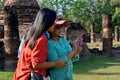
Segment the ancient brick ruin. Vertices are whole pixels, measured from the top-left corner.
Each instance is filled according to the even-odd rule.
[[[8,17],[8,20],[10,19],[9,16],[10,15],[13,16],[14,14],[14,11],[15,13],[16,11],[15,16],[17,16],[18,23],[18,27],[17,25],[15,26],[19,28],[19,31],[18,31],[20,35],[18,37],[22,35],[21,33],[25,33],[26,28],[29,28],[31,24],[32,24],[39,9],[39,5],[37,4],[37,0],[5,0],[4,8],[2,12],[1,10],[0,20],[0,24],[3,26],[3,25],[5,26],[4,27],[0,27],[0,34],[4,34],[4,36],[2,35],[0,35],[0,41],[1,39],[0,43],[3,43],[3,40],[11,39],[6,42],[10,42],[12,39],[13,30],[12,32],[7,32],[12,30],[13,29],[6,27],[11,25],[4,25],[4,24],[6,24],[9,22],[7,21],[4,21],[4,17],[5,17],[6,20]],[[15,66],[17,61],[14,57],[16,56],[12,54],[14,53],[9,53],[9,54],[6,58],[6,54],[3,54],[5,50],[3,46],[1,46],[0,49],[0,57],[2,62],[0,62],[0,71],[1,69],[4,70],[3,68],[4,64],[1,64],[5,62],[5,70],[10,71],[8,70],[13,71],[15,70]],[[17,44],[14,44],[13,46],[17,48]],[[10,49],[6,49],[10,51],[7,52],[11,52]],[[9,35],[9,33],[11,36],[11,38],[7,38],[10,37]],[[5,46],[9,48],[10,46],[9,47],[10,43],[8,46]],[[7,11],[7,15],[4,16],[5,13],[6,14]],[[11,11],[13,14],[13,15],[11,15]],[[13,52],[15,52],[18,50],[16,49],[17,50]],[[2,32],[3,30],[4,32],[4,33]],[[17,41],[18,43],[20,42],[18,41]],[[12,25],[11,26],[12,28]],[[14,28],[15,30],[15,27]],[[8,30],[9,29],[11,30]],[[12,51],[12,48],[11,49]]]
[[[91,40],[89,40],[90,38],[91,37],[86,34],[86,31],[84,27],[79,24],[81,23],[76,23],[70,22],[68,27],[67,30],[67,38],[70,43],[72,43],[77,37],[78,39],[78,36],[84,37],[83,38],[84,45],[83,43],[82,49],[83,47],[82,52],[81,50],[79,57],[80,55],[80,57],[79,61],[83,60],[87,60],[91,58],[91,53],[88,48],[88,46],[84,43],[86,42]]]

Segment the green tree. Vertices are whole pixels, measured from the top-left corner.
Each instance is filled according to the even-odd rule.
[[[75,21],[80,22],[81,22],[81,25],[85,26],[86,30],[90,31],[89,30],[89,28],[90,24],[94,23],[95,25],[95,30],[96,32],[100,32],[102,27],[100,26],[102,26],[101,22],[102,24],[102,19],[101,15],[104,13],[106,13],[113,14],[114,10],[111,5],[110,0],[77,0],[74,4],[72,8],[72,13],[73,15],[71,16],[75,17],[71,19],[73,19],[73,21],[77,22]]]
[[[112,17],[113,21],[113,26],[119,26],[120,28],[119,24],[120,26],[120,0],[111,0],[111,4],[115,9],[115,11]]]
[[[47,7],[52,9],[56,11],[59,17],[67,19],[69,19],[69,15],[71,11],[70,11],[72,6],[74,2],[74,0],[38,0],[38,5],[39,3],[40,7]]]
[[[0,0],[0,9],[1,11],[4,6],[4,0]]]
[[[95,31],[99,33],[100,32],[102,31],[102,14],[107,13],[112,14],[114,24],[119,24],[119,15],[118,11],[119,13],[118,7],[116,10],[116,6],[119,6],[120,1],[118,0],[40,0],[38,1],[40,6],[43,7],[48,7],[55,10],[61,18],[64,18],[70,20],[74,22],[80,22],[82,26],[83,26],[87,29],[86,30],[90,31],[89,30],[90,25],[94,23],[95,25]],[[116,21],[117,19],[117,23]]]
[[[120,8],[118,7],[116,7],[115,10],[115,12],[113,16],[112,15],[113,21],[113,26],[116,26],[120,25]]]
[[[120,7],[120,0],[111,0],[111,5],[114,7]]]

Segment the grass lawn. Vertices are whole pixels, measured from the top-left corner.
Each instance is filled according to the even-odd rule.
[[[0,80],[13,80],[13,72],[0,72]]]
[[[116,61],[112,59],[104,58],[93,58],[89,61],[79,62],[74,64],[73,74],[74,76],[74,80],[120,80],[120,61]]]
[[[74,67],[73,72],[74,80],[120,80],[120,61],[116,61],[112,59],[108,58],[92,58],[91,60],[87,61],[80,62],[74,63]],[[0,72],[0,80],[13,80],[13,72]]]
[[[98,49],[102,50],[103,43],[101,42],[96,42],[92,43],[86,43],[88,47],[92,49],[93,48],[100,48]],[[113,47],[117,47],[120,46],[120,42],[113,42]]]

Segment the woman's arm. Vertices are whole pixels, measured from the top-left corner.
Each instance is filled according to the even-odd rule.
[[[78,46],[77,51],[74,55],[74,58],[77,58],[79,54],[82,50],[82,45],[80,46]]]
[[[53,67],[57,67],[62,68],[66,66],[66,63],[65,62],[61,60],[57,60],[57,61],[50,62],[46,62],[35,65],[33,63],[33,68],[38,69],[45,69]]]
[[[46,40],[42,40],[38,42],[36,42],[34,49],[32,51],[31,55],[32,67],[36,69],[45,69],[53,67],[57,66],[55,67],[61,67],[59,68],[66,66],[66,65],[63,61],[59,60],[48,62],[47,61],[48,55],[45,53],[48,52],[44,50],[47,50],[47,45],[45,41]]]
[[[68,56],[67,54],[68,60],[70,59],[76,54],[77,50],[77,45],[75,44],[74,43],[72,48],[70,44],[65,38],[60,38],[64,41],[62,42],[65,43],[67,51],[68,51]]]
[[[71,52],[67,55],[68,57],[68,59],[70,59],[76,54],[77,50],[77,46],[75,45],[73,45],[73,48]]]

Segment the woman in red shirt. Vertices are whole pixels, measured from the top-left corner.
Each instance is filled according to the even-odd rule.
[[[32,76],[32,80],[42,80],[44,79],[42,78],[47,76],[47,72],[46,70],[47,68],[56,67],[54,66],[62,68],[67,65],[63,62],[64,61],[59,60],[52,62],[47,62],[48,52],[47,42],[49,37],[50,37],[49,32],[52,32],[56,24],[55,23],[56,16],[56,12],[53,11],[53,10],[46,8],[42,8],[44,9],[40,9],[37,15],[33,25],[29,30],[24,37],[24,42],[21,49],[20,55],[17,66],[16,70],[14,74],[14,80],[31,80],[31,71],[33,75]]]

